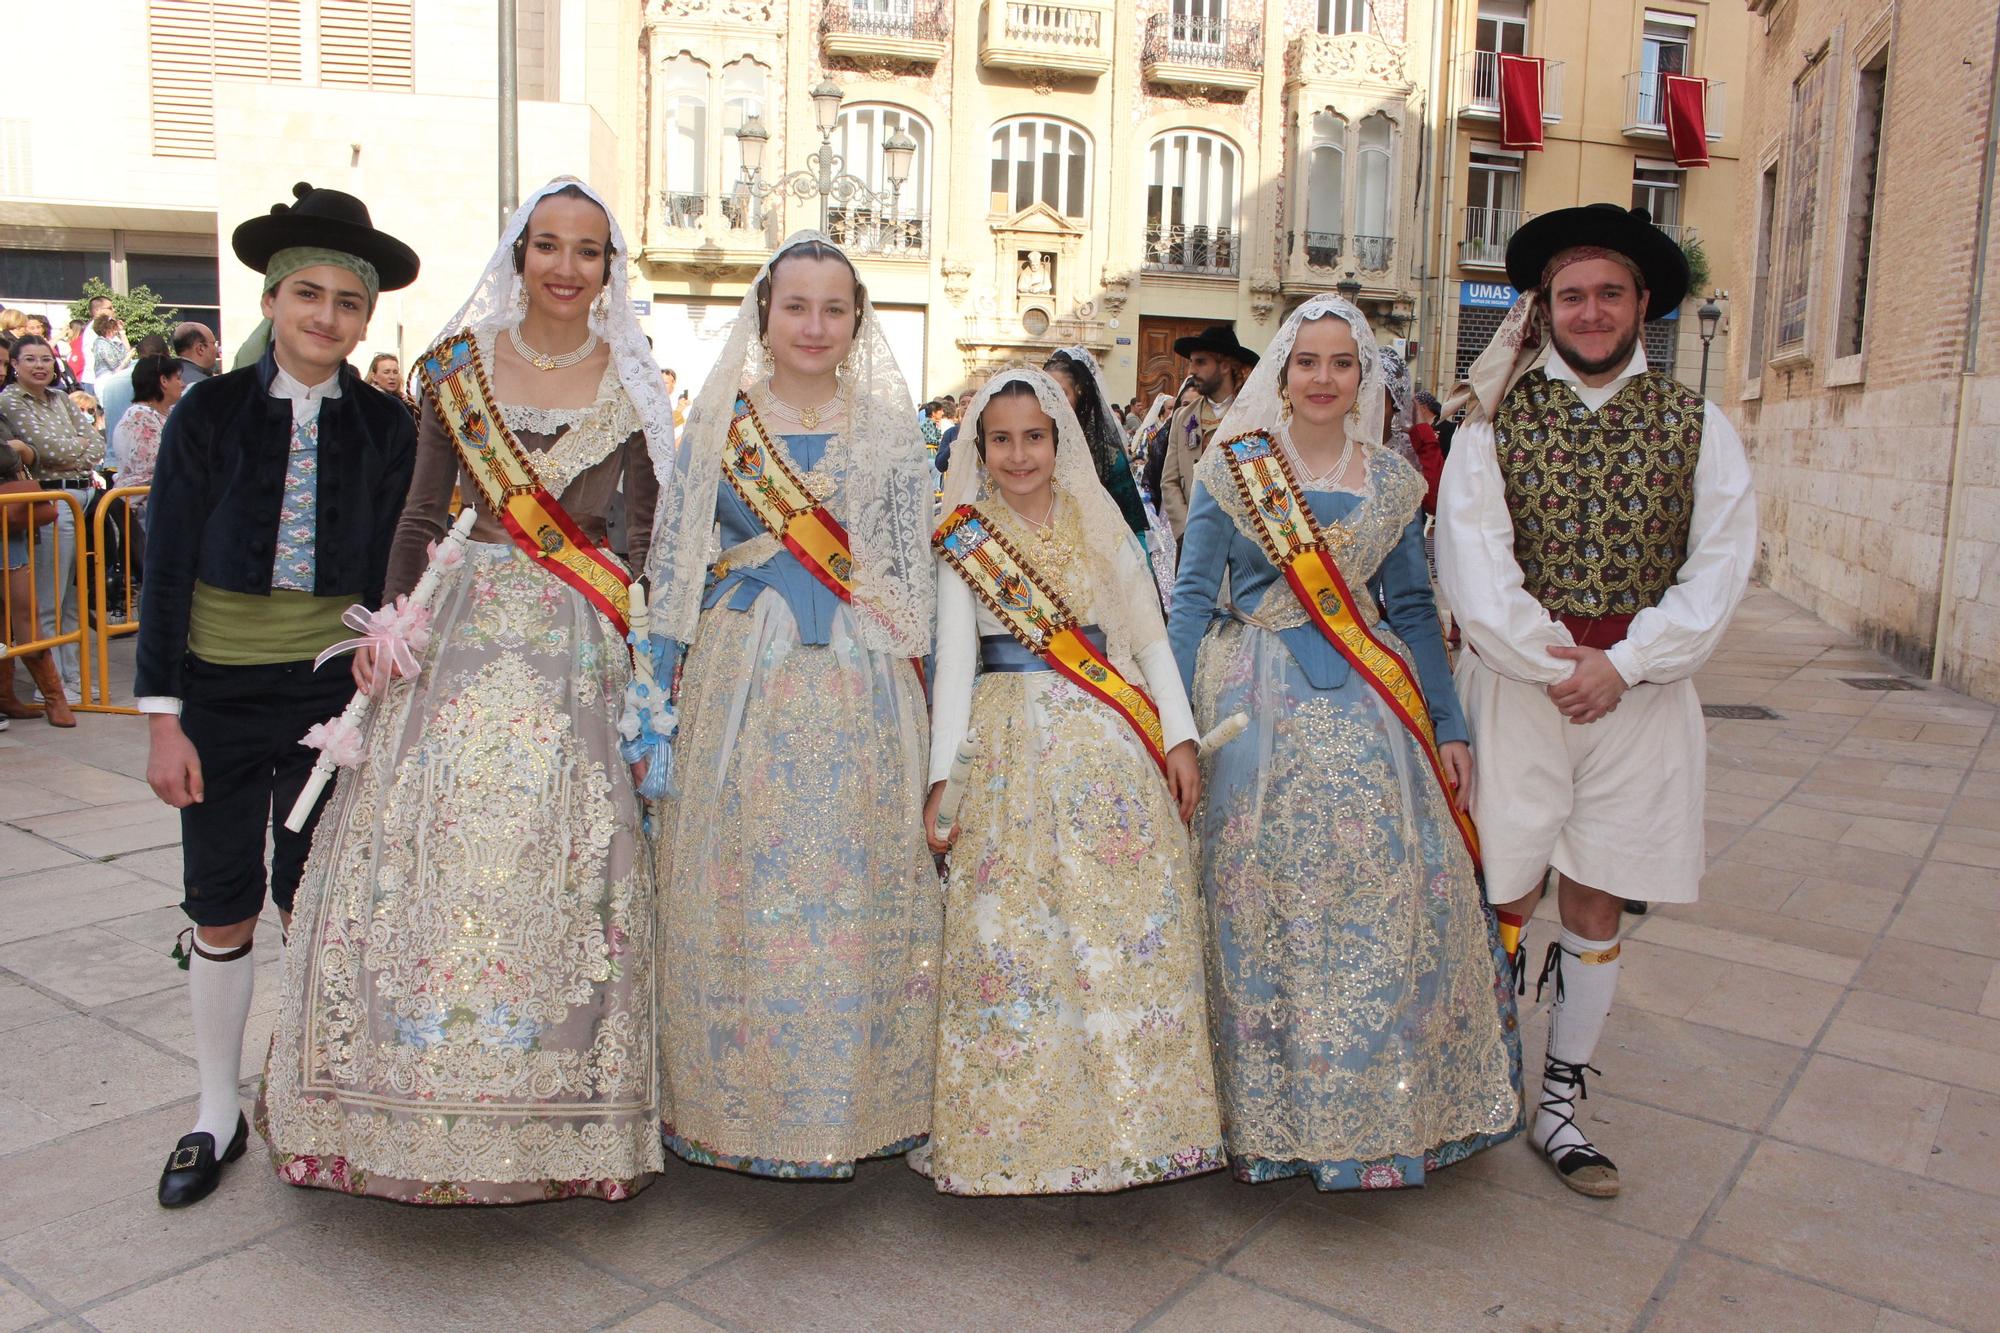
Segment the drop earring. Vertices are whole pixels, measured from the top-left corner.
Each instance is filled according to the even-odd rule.
[[[1293,414],[1293,407],[1288,391],[1281,385],[1278,391],[1279,412],[1281,421],[1289,422]]]

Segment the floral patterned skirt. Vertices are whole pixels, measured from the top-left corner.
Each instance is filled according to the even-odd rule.
[[[1121,717],[1054,671],[982,674],[974,689],[970,730],[984,741],[960,813],[947,900],[938,1064],[931,1143],[911,1160],[953,1194],[1027,1194],[1111,1191],[1220,1169],[1223,1159],[1201,965],[1202,922],[1188,840],[1160,771]]]
[[[292,1183],[422,1204],[501,1204],[580,1195],[623,1199],[658,1171],[652,864],[640,841],[640,808],[614,728],[629,670],[623,645],[581,596],[499,544],[474,543],[437,593],[432,637],[415,681],[396,683],[376,707],[362,763],[344,773],[320,822],[297,900],[280,1014],[258,1111],[280,1177]]]
[[[845,607],[835,613],[829,645],[802,645],[787,603],[768,589],[745,612],[718,606],[704,613],[683,669],[674,767],[679,796],[661,806],[657,880],[661,887],[663,1127],[668,1147],[689,1160],[767,1176],[837,1178],[851,1175],[855,1160],[902,1150],[929,1130],[941,905],[937,874],[920,829],[928,730],[924,695],[913,664],[873,652],[855,642]]]
[[[1412,738],[1358,674],[1333,691],[1315,690],[1275,632],[1233,621],[1212,630],[1201,646],[1193,702],[1199,726],[1244,710],[1251,728],[1208,760],[1197,826],[1208,915],[1209,992],[1229,1154],[1237,1177],[1252,1181],[1304,1174],[1323,1190],[1421,1185],[1426,1173],[1519,1132],[1520,1047],[1508,969],[1445,796]],[[1401,643],[1378,628],[1388,646],[1408,657]]]

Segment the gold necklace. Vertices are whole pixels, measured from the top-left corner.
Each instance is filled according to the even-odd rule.
[[[799,407],[778,396],[767,378],[763,386],[764,392],[774,406],[781,410],[781,415],[788,415],[807,432],[816,431],[823,420],[829,420],[840,415],[844,402],[841,389],[837,386],[833,397],[818,406]]]
[[[569,368],[588,358],[596,349],[599,339],[594,331],[588,332],[584,341],[579,347],[567,353],[556,355],[547,354],[530,347],[521,336],[518,326],[512,326],[508,331],[511,343],[515,351],[538,370],[546,372]]]

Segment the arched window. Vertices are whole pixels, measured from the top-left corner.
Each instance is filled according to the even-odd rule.
[[[841,170],[862,180],[882,197],[881,206],[860,202],[829,208],[828,225],[838,243],[862,253],[923,254],[927,249],[929,182],[933,135],[927,122],[911,110],[887,105],[865,104],[841,108],[832,137],[833,150],[841,159]],[[891,192],[883,143],[899,130],[916,143],[906,180],[894,194],[895,216],[891,218],[887,207]]]
[[[735,132],[751,117],[761,117],[768,126],[768,70],[752,58],[746,56],[725,67],[722,74],[721,141],[723,150],[721,187],[726,190],[733,188],[741,179],[741,148]]]
[[[1313,117],[1308,174],[1304,246],[1309,266],[1332,268],[1342,255],[1345,230],[1344,214],[1348,123],[1336,113],[1322,110]]]
[[[1238,265],[1237,221],[1240,171],[1238,151],[1233,144],[1217,136],[1190,130],[1174,130],[1153,140],[1148,157],[1146,267],[1158,270],[1233,275]]]
[[[1016,213],[1039,201],[1068,218],[1080,220],[1088,216],[1091,140],[1083,131],[1064,122],[1037,118],[1017,118],[998,123],[992,133],[990,212]]]
[[[666,63],[662,72],[661,117],[661,175],[665,221],[671,227],[698,227],[704,210],[708,106],[708,67],[684,51]]]
[[[1355,221],[1355,254],[1359,268],[1370,271],[1384,271],[1390,267],[1393,254],[1394,226],[1393,189],[1393,127],[1388,115],[1378,112],[1365,117],[1360,124],[1358,138],[1358,203]]]

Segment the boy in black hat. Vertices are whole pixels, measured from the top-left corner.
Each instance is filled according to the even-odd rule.
[[[1542,214],[1518,230],[1507,251],[1509,277],[1523,294],[1447,409],[1469,407],[1442,476],[1437,513],[1437,574],[1468,646],[1455,677],[1473,735],[1477,818],[1488,894],[1519,976],[1526,963],[1520,932],[1539,901],[1547,869],[1558,871],[1561,934],[1549,949],[1541,977],[1555,984],[1546,1060],[1531,1138],[1569,1188],[1596,1198],[1618,1194],[1618,1172],[1576,1123],[1575,1110],[1616,990],[1623,900],[1694,902],[1704,864],[1705,735],[1691,678],[1716,647],[1745,588],[1757,545],[1750,470],[1738,435],[1723,414],[1687,386],[1646,364],[1642,325],[1675,310],[1688,292],[1689,268],[1679,249],[1641,210],[1601,204]]]
[[[267,889],[287,919],[309,848],[313,823],[293,834],[282,825],[317,756],[298,742],[311,726],[342,712],[355,687],[346,661],[315,669],[314,657],[347,633],[341,615],[353,602],[376,607],[415,456],[415,427],[401,403],[371,387],[345,362],[369,323],[379,291],[409,286],[420,266],[411,248],[374,228],[360,199],[299,184],[295,201],[237,227],[231,242],[240,260],[265,274],[264,321],[239,355],[238,369],[192,386],[167,422],[149,502],[147,576],[143,594],[135,689],[150,729],[149,783],[162,800],[182,810],[185,910],[193,923],[186,955],[201,1087],[194,1127],[178,1143],[160,1177],[158,1198],[166,1208],[190,1205],[213,1191],[223,1166],[244,1153],[248,1129],[237,1103],[240,1051],[254,988],[252,941]],[[274,810],[273,855],[267,876],[263,848]]]
[[[1148,466],[1148,483],[1178,542],[1185,528],[1194,480],[1194,468],[1245,378],[1258,361],[1258,354],[1242,345],[1230,325],[1213,325],[1194,336],[1179,338],[1174,345],[1175,354],[1188,359],[1191,387],[1199,397],[1178,403],[1163,432],[1156,436]]]

